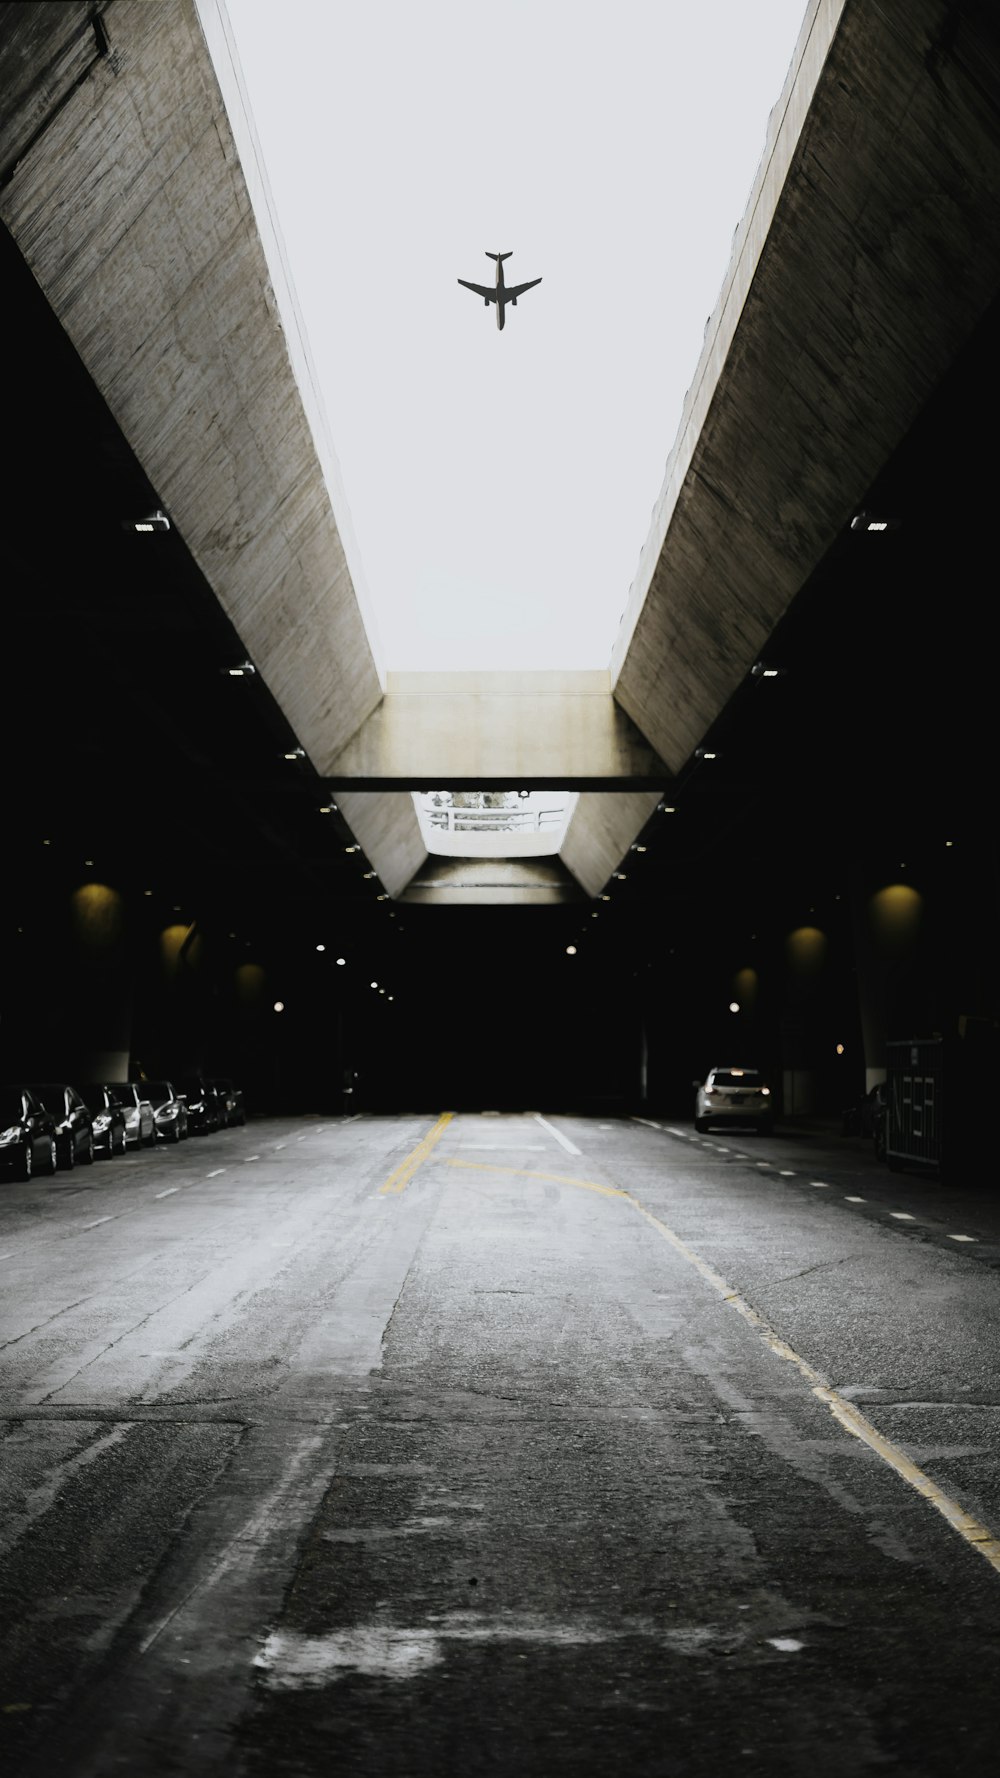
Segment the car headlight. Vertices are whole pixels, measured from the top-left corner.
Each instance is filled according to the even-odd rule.
[[[9,1145],[17,1142],[21,1139],[22,1131],[19,1126],[12,1126],[0,1132],[0,1145]]]
[[[95,1133],[103,1133],[108,1129],[111,1121],[109,1113],[102,1113],[95,1116],[93,1120],[93,1129]]]

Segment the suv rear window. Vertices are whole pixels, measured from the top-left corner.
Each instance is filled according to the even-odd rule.
[[[744,1070],[718,1070],[713,1073],[712,1079],[715,1086],[728,1087],[757,1087],[761,1084],[762,1078],[760,1072],[754,1068]]]

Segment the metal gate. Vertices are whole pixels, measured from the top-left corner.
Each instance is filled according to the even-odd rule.
[[[941,1037],[891,1042],[887,1043],[888,1116],[887,1120],[886,1157],[889,1164],[922,1165],[939,1169],[942,1163],[945,1113],[944,1046]]]

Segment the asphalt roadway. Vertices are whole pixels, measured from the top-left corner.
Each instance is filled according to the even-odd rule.
[[[2,1525],[0,1536],[0,1712],[9,1778],[203,1778],[663,1775],[997,1774],[1000,1760],[1000,1214],[995,1179],[959,1191],[879,1165],[863,1144],[805,1132],[697,1137],[690,1125],[535,1114],[437,1114],[271,1121],[0,1190]]]

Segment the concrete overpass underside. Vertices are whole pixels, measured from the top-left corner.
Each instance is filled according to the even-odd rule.
[[[0,137],[3,221],[317,775],[325,782],[391,897],[425,901],[555,900],[596,895],[743,684],[793,601],[850,521],[882,467],[981,318],[1000,283],[1000,61],[995,17],[982,5],[917,0],[903,8],[857,0],[812,0],[807,13],[688,395],[607,675],[387,676],[340,481],[222,11],[216,0],[112,0],[102,6],[68,2],[0,6],[0,82],[8,97]],[[557,860],[429,860],[410,790],[557,786],[580,794]]]

